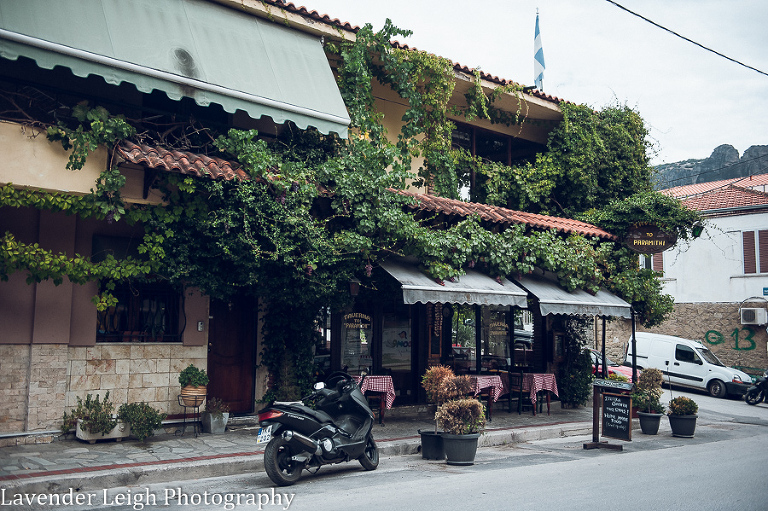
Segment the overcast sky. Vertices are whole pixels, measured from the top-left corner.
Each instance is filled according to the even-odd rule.
[[[292,0],[297,4],[360,27],[369,22],[377,31],[389,17],[396,27],[413,30],[413,36],[398,41],[505,79],[510,79],[527,86],[533,84],[533,41],[537,7],[546,65],[543,84],[544,92],[565,100],[598,108],[619,103],[636,109],[645,120],[656,148],[653,164],[708,157],[716,146],[730,143],[741,153],[751,145],[768,145],[768,76],[746,68],[666,32],[604,0],[488,0],[475,2],[446,0]],[[615,0],[618,4],[721,54],[768,73],[768,0]]]

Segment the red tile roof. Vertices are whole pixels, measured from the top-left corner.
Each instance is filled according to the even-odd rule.
[[[554,229],[560,232],[577,234],[602,238],[612,240],[617,240],[616,236],[602,229],[590,224],[571,219],[523,212],[485,204],[468,202],[408,191],[389,189],[399,194],[415,198],[417,203],[411,206],[412,209],[428,211],[445,214],[466,217],[476,213],[485,221],[507,225],[516,224],[521,224],[540,229]]]
[[[200,177],[209,176],[215,179],[231,180],[236,178],[243,180],[249,177],[242,169],[228,161],[217,157],[210,157],[185,151],[174,150],[170,151],[159,147],[150,146],[143,144],[139,145],[129,141],[124,141],[117,149],[117,153],[127,161],[135,164],[144,165],[150,168],[159,168],[169,171]]]
[[[662,190],[661,193],[678,198],[684,198],[709,192],[713,190],[726,188],[731,185],[743,188],[755,188],[765,192],[768,185],[768,173],[758,175],[721,180],[680,186]]]
[[[768,207],[768,194],[763,192],[758,191],[733,185],[729,185],[724,188],[720,188],[695,196],[684,199],[683,204],[690,209],[709,212],[719,210],[739,208],[762,207]]]
[[[346,31],[356,33],[360,30],[360,27],[351,25],[349,22],[343,22],[336,18],[332,18],[326,14],[321,14],[314,10],[310,10],[303,6],[297,6],[290,2],[286,2],[283,0],[262,0],[263,3],[274,6],[280,9],[307,17],[313,20],[328,24]],[[490,82],[504,85],[515,83],[511,80],[503,79],[484,72],[480,71],[481,78]],[[559,103],[565,100],[546,94],[538,89],[533,89],[529,94],[548,101]],[[470,74],[474,74],[474,69],[452,61],[454,70]],[[393,40],[392,45],[397,48],[418,50]]]

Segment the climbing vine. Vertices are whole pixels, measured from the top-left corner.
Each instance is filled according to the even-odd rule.
[[[272,377],[272,397],[294,398],[311,383],[312,353],[318,311],[327,306],[336,311],[349,301],[348,282],[354,277],[371,290],[378,285],[372,270],[378,261],[393,254],[417,256],[428,274],[439,281],[458,278],[469,268],[477,268],[496,278],[527,274],[537,267],[554,273],[565,288],[595,291],[605,285],[631,300],[650,323],[660,320],[669,309],[655,280],[638,270],[630,254],[612,243],[515,226],[496,232],[474,216],[451,225],[438,224],[434,218],[417,218],[407,207],[413,199],[390,191],[409,187],[410,183],[429,184],[440,196],[456,198],[467,165],[484,176],[482,196],[490,203],[556,213],[589,212],[596,224],[619,231],[639,214],[620,200],[619,184],[639,176],[635,189],[645,191],[642,129],[630,112],[600,116],[572,106],[563,106],[566,120],[550,139],[550,152],[538,156],[535,165],[508,167],[483,161],[451,148],[452,114],[512,125],[526,122],[520,111],[502,114],[493,104],[502,93],[521,97],[519,86],[509,84],[485,95],[478,74],[462,108],[449,109],[455,79],[452,62],[426,53],[395,48],[390,42],[394,36],[409,34],[387,23],[377,34],[367,25],[357,33],[355,42],[347,41],[326,48],[339,56],[338,83],[352,121],[349,139],[289,127],[272,143],[259,138],[257,131],[206,132],[209,152],[239,163],[249,179],[230,181],[194,178],[170,172],[158,173],[153,185],[164,196],[161,204],[126,204],[120,195],[125,179],[111,160],[89,195],[83,197],[13,188],[9,185],[0,188],[0,206],[37,208],[100,219],[137,223],[145,228],[138,258],[93,260],[79,255],[55,254],[35,245],[23,245],[7,232],[0,246],[0,279],[16,271],[27,271],[28,282],[101,280],[106,293],[96,299],[99,310],[115,303],[109,292],[117,281],[155,277],[198,288],[213,298],[228,299],[245,290],[264,298],[264,347],[262,358]],[[103,108],[81,104],[73,107],[71,120],[48,128],[48,138],[71,151],[67,169],[81,169],[89,154],[101,145],[112,148],[123,139],[136,137],[137,131],[125,118],[111,115]],[[406,104],[401,131],[394,140],[387,136],[373,96],[373,79],[391,87]],[[683,233],[691,218],[680,214],[676,204],[658,202],[658,214]],[[608,145],[611,124],[629,119],[632,130],[622,128]],[[590,176],[583,170],[599,161],[599,176]],[[610,198],[618,201],[607,213],[597,208]],[[412,173],[412,159],[423,156],[425,164]],[[615,177],[609,177],[611,165],[621,163]],[[663,212],[671,208],[678,216],[668,219]]]

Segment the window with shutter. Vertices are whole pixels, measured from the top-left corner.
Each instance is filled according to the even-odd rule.
[[[659,273],[663,273],[664,269],[663,264],[663,252],[659,252],[652,255],[652,270]]]
[[[753,274],[757,272],[756,263],[756,256],[755,235],[754,231],[745,231],[742,233],[743,237],[744,273],[747,274]]]
[[[768,273],[768,230],[759,230],[758,233],[758,245],[759,267],[759,273]]]

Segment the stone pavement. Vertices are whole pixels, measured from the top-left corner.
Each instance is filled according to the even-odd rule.
[[[76,439],[60,437],[53,443],[0,447],[0,487],[8,493],[53,493],[66,492],[71,488],[80,491],[239,474],[263,470],[263,450],[266,444],[256,444],[258,425],[255,417],[232,418],[224,435],[201,434],[196,437],[190,427],[182,436],[172,432],[150,437],[145,444],[129,438],[120,442],[109,440],[90,444]],[[493,420],[487,424],[479,446],[487,446],[577,435],[589,435],[592,431],[592,408],[563,409],[559,402],[553,402],[550,416],[545,410],[535,416],[529,411],[519,414],[506,412],[506,405],[500,402],[494,407]],[[427,407],[406,407],[389,410],[385,415],[384,425],[375,424],[374,434],[382,456],[419,454],[420,446],[419,430],[435,430]]]

